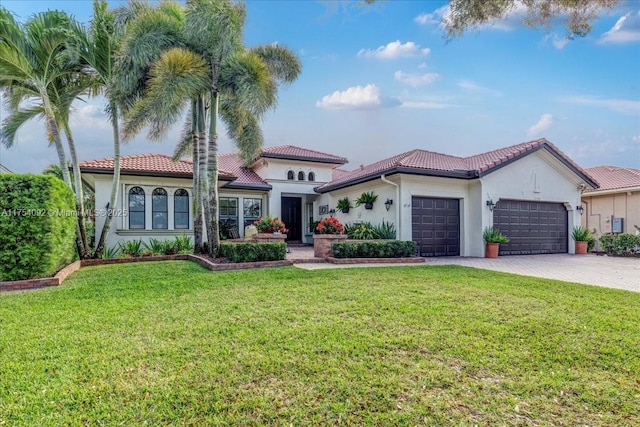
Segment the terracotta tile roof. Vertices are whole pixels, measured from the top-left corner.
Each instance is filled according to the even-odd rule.
[[[330,182],[316,188],[320,193],[377,178],[383,174],[400,172],[468,179],[485,175],[515,159],[542,148],[546,148],[584,179],[589,184],[597,185],[588,174],[551,143],[545,139],[539,139],[464,158],[418,149],[403,153],[360,168],[347,174],[342,174]]]
[[[159,154],[145,154],[141,155],[122,156],[120,164],[121,169],[121,173],[129,173],[145,175],[171,176],[192,177],[193,169],[191,160],[179,160],[175,163],[170,156]],[[84,161],[80,163],[80,168],[85,172],[95,172],[104,171],[105,174],[113,171],[114,163],[113,158],[104,158],[102,159]],[[221,169],[219,175],[223,179],[234,179],[237,177],[231,172]]]
[[[264,148],[261,153],[261,157],[270,158],[274,158],[296,160],[301,160],[315,162],[337,164],[345,164],[349,161],[345,158],[317,151],[290,145],[282,145],[284,146],[279,146]]]
[[[598,190],[585,189],[585,193],[596,191],[602,191],[640,187],[640,169],[611,166],[605,165],[586,169],[587,173],[595,179],[599,185]]]
[[[270,189],[271,185],[262,180],[254,171],[245,167],[244,166],[242,161],[237,153],[220,155],[218,159],[219,163],[219,169],[227,171],[238,178],[225,186],[231,188],[235,187],[239,188],[243,187],[247,188],[261,188]]]

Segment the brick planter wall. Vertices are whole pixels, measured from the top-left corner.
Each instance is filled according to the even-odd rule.
[[[255,242],[262,243],[269,242],[284,243],[287,236],[286,234],[264,233],[258,233],[254,235],[253,234],[252,238]]]
[[[344,242],[347,237],[346,235],[328,234],[314,234],[314,256],[317,258],[327,259],[331,254],[331,248],[333,243],[340,242]]]

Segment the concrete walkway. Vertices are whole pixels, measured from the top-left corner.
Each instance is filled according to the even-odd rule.
[[[308,263],[313,257],[313,249],[306,247],[293,248],[287,258],[294,260],[297,267],[309,270],[332,268],[354,268],[394,266],[458,265],[535,277],[546,278],[611,288],[640,292],[640,258],[613,257],[592,255],[577,256],[568,254],[505,256],[494,259],[463,257],[452,257],[426,258],[424,264],[364,264],[338,265],[327,263]]]

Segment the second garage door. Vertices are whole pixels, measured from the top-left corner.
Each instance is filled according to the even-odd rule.
[[[413,196],[412,201],[412,240],[417,243],[419,256],[427,257],[440,256],[456,256],[460,254],[460,222],[459,199],[431,198]]]
[[[563,203],[538,202],[534,201],[500,200],[496,205],[493,212],[493,224],[505,235],[510,239],[509,243],[500,245],[500,255],[538,254],[566,253],[568,248],[568,213]]]

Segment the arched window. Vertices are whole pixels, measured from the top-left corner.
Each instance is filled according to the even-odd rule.
[[[128,197],[129,213],[129,229],[145,229],[145,191],[140,187],[132,187],[129,191]]]
[[[305,179],[305,175],[303,171],[300,171],[298,174],[298,180],[300,181],[304,181]]]
[[[168,211],[167,192],[162,188],[157,188],[153,190],[152,197],[152,229],[168,229]]]
[[[287,179],[290,180],[294,180],[294,172],[291,170],[289,170],[287,174]]]
[[[308,181],[315,181],[315,174],[313,172],[309,172],[308,177]]]
[[[177,189],[174,194],[174,229],[189,229],[189,196],[188,192],[184,189]]]

